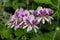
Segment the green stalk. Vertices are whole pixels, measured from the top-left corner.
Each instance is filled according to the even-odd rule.
[[[57,27],[59,23],[59,9],[60,1],[58,0],[57,11],[56,10],[57,14]],[[56,29],[55,32],[53,36],[53,39],[51,40],[54,40],[57,33]]]

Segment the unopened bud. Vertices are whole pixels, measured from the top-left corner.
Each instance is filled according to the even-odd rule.
[[[59,27],[57,27],[56,30],[59,31]]]

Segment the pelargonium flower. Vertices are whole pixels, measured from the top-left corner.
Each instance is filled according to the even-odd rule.
[[[23,8],[19,8],[21,9],[17,9],[15,12],[15,16],[16,15],[21,19],[23,19],[23,17],[31,15],[30,14],[28,10],[24,10]]]
[[[18,16],[20,14],[25,10],[23,8],[19,8],[18,10],[17,8],[14,14]]]
[[[11,16],[9,20],[8,27],[9,27],[13,28],[13,26],[16,31],[17,28],[21,28],[24,24],[23,23],[23,19],[24,17],[28,17],[30,15],[28,10],[24,10],[23,8],[19,8],[21,9],[17,9],[14,14],[14,15]]]
[[[45,8],[47,14],[49,15],[53,13],[53,10],[49,8]]]
[[[18,16],[23,19],[23,17],[25,17],[26,15],[26,17],[30,15],[29,11],[28,10],[24,10],[21,14],[21,11],[20,14]]]
[[[29,10],[30,13],[33,13],[31,14],[36,16],[39,15],[37,11],[38,10]]]
[[[42,23],[45,24],[45,19],[46,21],[51,23],[51,21],[49,20],[54,19],[50,16],[49,15],[54,12],[52,11],[54,10],[47,8],[38,7],[37,10],[37,11],[40,16],[39,20],[40,22],[42,19]]]
[[[23,22],[22,18],[19,18],[19,14],[23,12],[23,8],[19,8],[21,9],[17,9],[14,14],[15,15],[10,16],[9,22],[7,23],[8,27],[9,28],[13,28],[13,26],[16,31],[17,28],[21,28],[23,23]]]
[[[16,31],[17,28],[21,28],[22,24],[23,24],[22,20],[15,15],[12,15],[10,18],[8,25],[7,23],[8,27],[9,28],[13,28],[13,26]]]
[[[35,19],[33,15],[28,16],[30,17],[24,17],[23,20],[25,24],[25,27],[24,25],[23,29],[27,28],[27,32],[31,31],[33,28],[36,33],[38,28],[39,30],[39,28],[35,25],[39,23],[37,18]]]

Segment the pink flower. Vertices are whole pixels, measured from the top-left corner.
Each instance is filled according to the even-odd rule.
[[[23,23],[21,19],[15,15],[12,15],[10,18],[10,19],[7,25],[8,25],[8,28],[13,28],[13,26],[16,31],[17,28],[21,28],[21,27]]]
[[[52,13],[53,13],[52,9],[39,7],[37,9],[38,14],[40,14],[39,21],[43,20],[42,21],[42,23],[45,24],[45,20],[48,22],[50,22],[51,18],[48,16]]]
[[[20,17],[18,15],[23,12],[23,8],[19,8],[21,9],[17,9],[14,14],[15,15],[10,16],[10,17],[9,21],[7,25],[8,25],[8,28],[13,28],[13,26],[16,31],[17,28],[21,28],[21,27],[23,23],[22,18],[18,18]]]
[[[53,10],[49,8],[45,8],[47,14],[49,15],[53,13]]]
[[[14,14],[18,16],[20,14],[25,10],[23,8],[19,8],[18,10],[17,8]]]
[[[18,9],[16,10],[14,15],[11,16],[9,20],[8,27],[13,28],[13,26],[16,31],[17,28],[21,28],[24,24],[23,23],[23,17],[28,17],[30,15],[28,10],[23,10],[23,8]]]
[[[22,18],[26,16],[29,16],[30,14],[28,10],[24,10],[23,12],[18,15],[21,19]]]
[[[36,16],[39,15],[37,11],[38,10],[29,10],[30,13],[33,13],[31,14]]]
[[[39,30],[39,28],[35,25],[39,23],[37,18],[36,20],[33,15],[28,16],[30,17],[24,17],[23,20],[25,24],[25,27],[24,25],[23,29],[27,28],[27,32],[31,31],[33,28],[36,33],[38,28]]]
[[[53,10],[49,8],[45,8],[39,7],[37,9],[38,14],[43,15],[49,15],[53,13]]]

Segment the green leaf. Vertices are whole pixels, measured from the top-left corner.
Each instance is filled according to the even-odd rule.
[[[0,35],[6,38],[9,38],[12,31],[11,29],[7,29],[7,28],[4,24],[0,23]]]
[[[11,1],[9,0],[3,0],[3,6],[8,7],[12,6],[11,5]]]
[[[42,23],[41,26],[42,26],[41,29],[45,29],[51,31],[53,31],[57,26],[56,22],[57,23],[56,21],[52,21],[52,24],[48,23],[43,25]]]
[[[37,3],[50,3],[52,1],[50,0],[33,0]]]
[[[0,3],[4,1],[0,0]]]
[[[15,3],[17,4],[13,5],[13,8],[16,9],[19,7],[23,7],[27,6],[23,3]]]
[[[60,40],[60,31],[56,33],[55,40]]]
[[[4,24],[0,23],[0,31],[7,29],[6,28],[6,26]]]
[[[31,38],[30,40],[52,40],[54,32],[49,32],[51,33],[41,34],[39,36]]]
[[[11,5],[11,3],[9,2],[5,2],[4,5],[6,7],[10,7]]]
[[[15,40],[19,40],[20,36],[19,36],[15,38]]]
[[[58,2],[58,0],[51,0],[52,3],[57,6]]]
[[[20,35],[21,37],[24,33],[22,29],[18,29],[15,31],[15,35],[20,37]]]
[[[9,38],[11,34],[12,30],[8,29],[2,31],[0,31],[1,35],[6,38]]]

